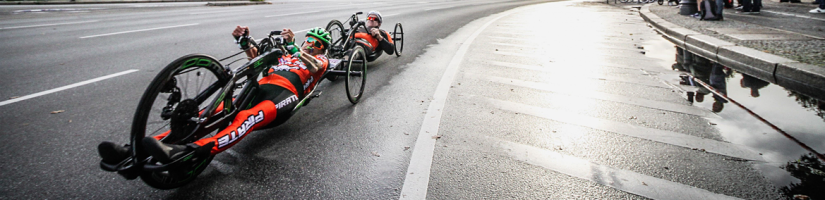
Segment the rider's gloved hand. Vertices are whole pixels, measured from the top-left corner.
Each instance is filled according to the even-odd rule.
[[[236,27],[232,34],[241,49],[245,50],[249,48],[249,43],[247,42],[244,44],[239,43],[241,42],[240,38],[243,37],[248,37],[249,32],[249,28],[245,26],[236,26]]]
[[[282,30],[281,35],[285,40],[287,43],[294,44],[294,34],[291,29],[286,28]]]
[[[377,39],[379,40],[377,41],[382,41],[385,39],[381,36],[380,31],[378,28],[371,28],[370,30],[370,34]]]

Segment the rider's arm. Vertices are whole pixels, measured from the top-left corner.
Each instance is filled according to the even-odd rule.
[[[392,55],[394,51],[394,45],[387,40],[388,36],[387,36],[386,32],[381,30],[380,33],[382,36],[383,37],[379,39],[379,48],[389,55]]]
[[[304,50],[297,54],[299,55],[298,57],[306,66],[309,71],[314,74],[315,73],[322,67],[323,63],[324,62],[314,57],[310,54],[305,52]]]

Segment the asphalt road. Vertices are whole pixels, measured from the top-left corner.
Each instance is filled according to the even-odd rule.
[[[671,86],[673,47],[646,27],[641,17],[627,9],[585,2],[519,1],[492,0],[488,1],[294,1],[254,6],[206,7],[199,3],[15,6],[0,6],[0,79],[1,147],[0,199],[395,199],[399,198],[466,199],[631,198],[635,199],[778,198],[775,187],[750,165],[762,157],[744,147],[726,142],[707,119],[715,117],[709,110],[692,106]],[[101,141],[127,142],[132,115],[143,90],[160,69],[176,58],[191,53],[204,53],[221,57],[238,51],[229,34],[236,24],[251,26],[253,37],[286,27],[299,30],[325,25],[331,19],[345,20],[352,12],[378,9],[385,15],[384,30],[403,22],[406,37],[403,57],[385,56],[371,63],[365,98],[354,107],[347,101],[342,80],[323,85],[323,94],[282,126],[254,132],[233,148],[217,156],[208,169],[189,185],[173,190],[155,190],[138,180],[128,181],[115,174],[99,170],[96,146]],[[81,85],[77,83],[113,74],[118,76]],[[26,96],[58,88],[62,90],[30,98]]]

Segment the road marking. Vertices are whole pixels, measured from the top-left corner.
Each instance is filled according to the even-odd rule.
[[[313,28],[308,28],[310,29],[306,29],[298,31],[293,31],[293,33],[299,33],[308,31],[312,29]]]
[[[424,9],[424,11],[438,10],[442,9],[446,9],[455,7],[457,6],[450,6],[446,7],[434,8]]]
[[[708,152],[733,157],[749,160],[765,162],[763,158],[748,147],[740,145],[703,138],[670,131],[644,127],[608,120],[576,114],[559,110],[549,109],[512,102],[489,98],[485,98],[489,102],[496,107],[503,110],[525,114],[560,122],[629,136],[687,148],[703,149]]]
[[[309,11],[307,12],[292,13],[286,14],[273,15],[265,16],[265,18],[273,17],[277,17],[288,16],[294,15],[307,14],[321,12],[319,11]]]
[[[740,199],[738,198],[715,193],[702,189],[679,183],[641,174],[628,170],[612,168],[607,166],[597,164],[584,159],[562,154],[548,150],[527,145],[501,140],[499,140],[500,148],[511,156],[520,161],[578,178],[587,180],[623,191],[653,199],[683,199],[687,200],[698,199]]]
[[[40,27],[51,26],[64,25],[77,24],[86,23],[97,22],[100,20],[93,20],[89,21],[71,22],[63,23],[45,24],[33,25],[23,26],[5,27],[0,28],[0,30],[11,29],[29,28]]]
[[[489,61],[489,64],[501,67],[505,67],[521,69],[547,73],[550,77],[559,77],[559,80],[575,78],[580,79],[594,79],[606,81],[610,81],[643,86],[668,89],[673,89],[670,87],[655,80],[651,80],[646,76],[642,79],[635,77],[630,78],[626,77],[621,77],[599,76],[595,74],[585,74],[579,73],[582,69],[602,67],[603,66],[595,66],[579,65],[574,69],[569,68],[569,65],[557,65],[565,67],[557,67],[553,70],[547,69],[551,67],[528,65],[493,61]],[[576,75],[572,76],[570,75],[559,74],[560,70],[562,72],[569,72]]]
[[[53,93],[73,88],[92,83],[119,76],[127,74],[138,71],[137,69],[132,69],[121,72],[109,75],[104,76],[89,80],[76,83],[69,85],[40,92],[24,96],[17,98],[4,101],[0,102],[0,106],[2,106],[33,98]]]
[[[436,139],[434,138],[438,133],[441,118],[451,84],[454,80],[462,61],[468,50],[470,45],[478,35],[492,23],[521,9],[514,9],[505,12],[487,22],[480,27],[463,42],[449,63],[437,86],[431,102],[426,113],[413,150],[399,199],[426,199],[434,149]]]
[[[108,36],[121,34],[139,32],[155,30],[164,29],[174,28],[190,26],[198,25],[200,23],[195,23],[191,24],[188,24],[172,26],[143,29],[138,30],[126,31],[111,33],[95,35],[79,37],[82,39],[97,37]]]
[[[541,83],[498,77],[491,76],[484,78],[489,81],[497,83],[546,91],[555,93],[566,94],[575,97],[579,97],[609,101],[620,103],[661,110],[687,114],[712,118],[718,118],[718,116],[710,113],[709,111],[693,106],[658,101],[620,95],[599,92],[591,91],[583,91],[572,89],[567,89],[566,87]]]
[[[243,10],[232,10],[220,11],[202,12],[198,12],[190,13],[190,15],[207,14],[217,13],[234,12],[251,11],[255,10],[253,9],[245,9]]]

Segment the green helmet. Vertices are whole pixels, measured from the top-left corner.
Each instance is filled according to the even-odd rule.
[[[324,45],[328,47],[330,44],[331,37],[330,35],[324,28],[316,27],[317,28],[313,28],[306,33],[306,36],[313,36],[322,41]]]

